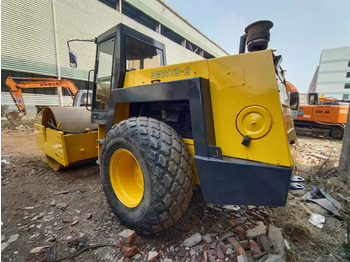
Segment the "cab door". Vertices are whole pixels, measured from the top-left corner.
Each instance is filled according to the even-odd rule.
[[[95,69],[94,88],[93,92],[92,109],[92,123],[105,124],[107,118],[109,106],[111,89],[114,81],[113,77],[113,73],[115,65],[116,35],[112,35],[106,39],[101,39],[103,40],[97,43],[97,51]]]

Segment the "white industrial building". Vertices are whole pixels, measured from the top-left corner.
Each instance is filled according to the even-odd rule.
[[[316,71],[313,79],[309,88],[309,93],[316,92],[320,94],[324,94],[326,97],[330,97],[347,100],[350,99],[350,47],[342,47],[340,48],[326,49],[322,51],[320,59],[320,63]]]
[[[95,51],[95,44],[84,42],[71,42],[71,48],[77,53],[79,61],[79,67],[75,69],[69,67],[67,41],[71,39],[92,39],[112,27],[119,23],[123,23],[165,44],[167,55],[167,63],[170,64],[228,55],[228,53],[198,30],[164,2],[159,0],[42,0],[28,1],[18,0],[1,0],[1,76],[2,80],[1,95],[1,105],[13,104],[5,83],[7,76],[24,77],[55,77],[73,80],[80,90],[85,88],[89,70],[94,67]],[[51,105],[60,103],[57,90],[53,89],[39,89],[23,90],[26,105],[44,104]],[[72,102],[70,96],[64,96],[63,103],[68,105]]]

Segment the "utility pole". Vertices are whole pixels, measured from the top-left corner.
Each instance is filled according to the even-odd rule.
[[[349,106],[349,110],[348,115],[347,122],[344,135],[342,147],[340,160],[339,164],[339,168],[341,172],[344,172],[348,174],[350,180],[350,104]]]
[[[58,44],[57,29],[56,18],[55,3],[56,5],[55,0],[52,0],[52,5],[53,23],[53,29],[55,42],[56,58],[57,72],[57,76],[58,80],[61,80],[61,72],[59,54]],[[63,105],[63,94],[62,87],[57,87],[57,92],[59,97],[59,101],[61,108]]]

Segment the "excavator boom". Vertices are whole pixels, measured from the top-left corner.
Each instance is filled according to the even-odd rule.
[[[70,94],[73,100],[75,95],[78,91],[78,89],[72,81],[63,79],[63,80],[52,78],[39,78],[27,77],[29,78],[23,77],[8,77],[6,80],[6,85],[8,86],[11,96],[19,111],[26,114],[26,110],[24,100],[23,101],[22,89],[27,88],[43,88],[62,87],[66,89]],[[15,80],[22,80],[19,82],[15,82]]]

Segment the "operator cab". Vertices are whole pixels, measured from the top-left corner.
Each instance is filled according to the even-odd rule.
[[[108,109],[112,106],[110,100],[111,92],[116,89],[123,87],[125,75],[126,72],[131,71],[158,67],[166,65],[165,46],[161,43],[122,24],[119,24],[97,37],[97,50],[95,68],[94,86],[93,90],[91,122],[101,124],[107,124]]]
[[[75,94],[73,103],[73,107],[87,106],[91,107],[92,91],[88,90],[80,90]]]

